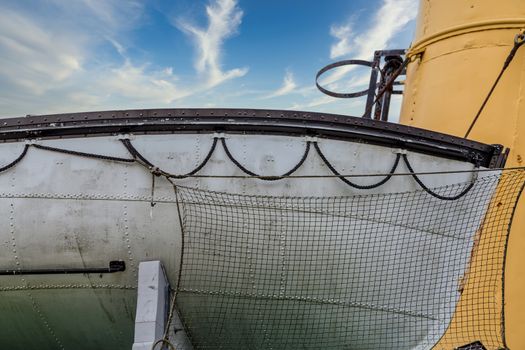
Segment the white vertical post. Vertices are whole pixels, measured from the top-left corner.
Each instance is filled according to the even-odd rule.
[[[133,344],[133,350],[151,350],[155,342],[163,338],[170,305],[169,283],[160,261],[144,261],[139,264],[139,278],[137,292],[137,313],[135,317],[135,340]],[[179,316],[175,313],[172,318],[169,341],[175,346],[177,350],[194,350],[187,336]],[[163,349],[159,344],[157,349]]]
[[[163,338],[170,305],[169,281],[168,281],[163,267],[160,261],[149,261],[139,263],[137,303],[135,325],[135,336],[132,350],[151,350],[154,343]],[[194,350],[188,338],[177,313],[173,314],[168,340],[179,350]],[[164,349],[160,344],[156,349]]]
[[[136,309],[135,330],[135,334],[133,350],[150,350],[156,341],[163,338],[166,320],[166,313],[169,303],[169,285],[160,261],[149,261],[139,263],[137,307]]]

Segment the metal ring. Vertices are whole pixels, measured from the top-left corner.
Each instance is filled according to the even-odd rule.
[[[524,44],[525,42],[525,33],[524,32],[517,34],[515,37],[514,42],[516,46],[520,46]]]
[[[369,90],[368,89],[353,93],[339,93],[328,90],[320,85],[318,81],[321,75],[330,70],[339,67],[347,65],[359,65],[368,67],[373,68],[374,62],[367,61],[363,60],[344,60],[342,61],[336,62],[328,65],[324,67],[317,73],[316,78],[316,85],[319,90],[325,94],[333,97],[340,98],[354,98],[363,96],[368,94]]]

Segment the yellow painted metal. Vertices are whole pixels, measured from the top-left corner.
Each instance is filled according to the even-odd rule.
[[[413,58],[407,69],[405,92],[400,119],[401,123],[460,136],[464,135],[492,84],[499,73],[512,46],[515,35],[525,28],[525,0],[421,0],[415,39],[409,53]],[[506,167],[525,166],[525,47],[522,47],[501,80],[493,95],[468,138],[488,143],[499,143],[511,149]],[[505,333],[509,349],[525,349],[525,198],[522,197],[516,212],[510,236],[505,273]],[[465,330],[464,324],[456,318],[437,348],[448,349],[447,340],[474,337]],[[464,296],[474,293],[482,293],[493,283],[501,283],[501,281],[490,281],[479,275],[466,281]],[[476,318],[480,326],[489,327],[481,313]],[[500,306],[502,295],[494,296],[494,311]],[[492,261],[478,262],[474,259],[474,264],[498,264]],[[483,271],[483,266],[470,266],[477,271]],[[466,307],[464,297],[460,302],[459,308]],[[476,313],[475,305],[470,305]]]

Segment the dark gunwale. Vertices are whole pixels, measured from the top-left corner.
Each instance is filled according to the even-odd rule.
[[[193,109],[161,109],[121,110],[94,112],[39,115],[4,119],[0,120],[0,142],[12,142],[30,139],[44,139],[97,136],[121,134],[211,133],[219,132],[257,134],[271,134],[318,137],[365,143],[409,150],[451,159],[466,161],[488,168],[501,167],[504,161],[502,146],[486,144],[446,134],[408,126],[369,119],[342,115],[284,110],[238,109],[220,109],[197,108]]]

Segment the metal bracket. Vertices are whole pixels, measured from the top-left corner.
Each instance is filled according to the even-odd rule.
[[[502,168],[504,167],[509,154],[510,150],[509,148],[505,148],[501,145],[492,145],[494,148],[493,154],[490,160],[489,167],[492,168]]]
[[[39,269],[8,269],[0,270],[0,276],[15,275],[39,275],[62,274],[76,274],[99,273],[101,274],[106,273],[112,273],[125,271],[125,262],[119,260],[109,261],[109,266],[106,268],[61,268]]]
[[[312,136],[305,136],[304,138],[305,142],[311,142],[313,143],[318,142],[318,137]]]
[[[129,134],[118,134],[116,138],[116,139],[120,141],[121,140],[131,140],[133,139],[133,135]]]
[[[225,139],[227,138],[225,134],[226,133],[220,132],[216,132],[213,134],[213,138],[221,139]]]
[[[394,149],[393,148],[392,153],[396,154],[400,154],[404,155],[408,154],[406,149],[405,149],[397,148],[399,149]]]

